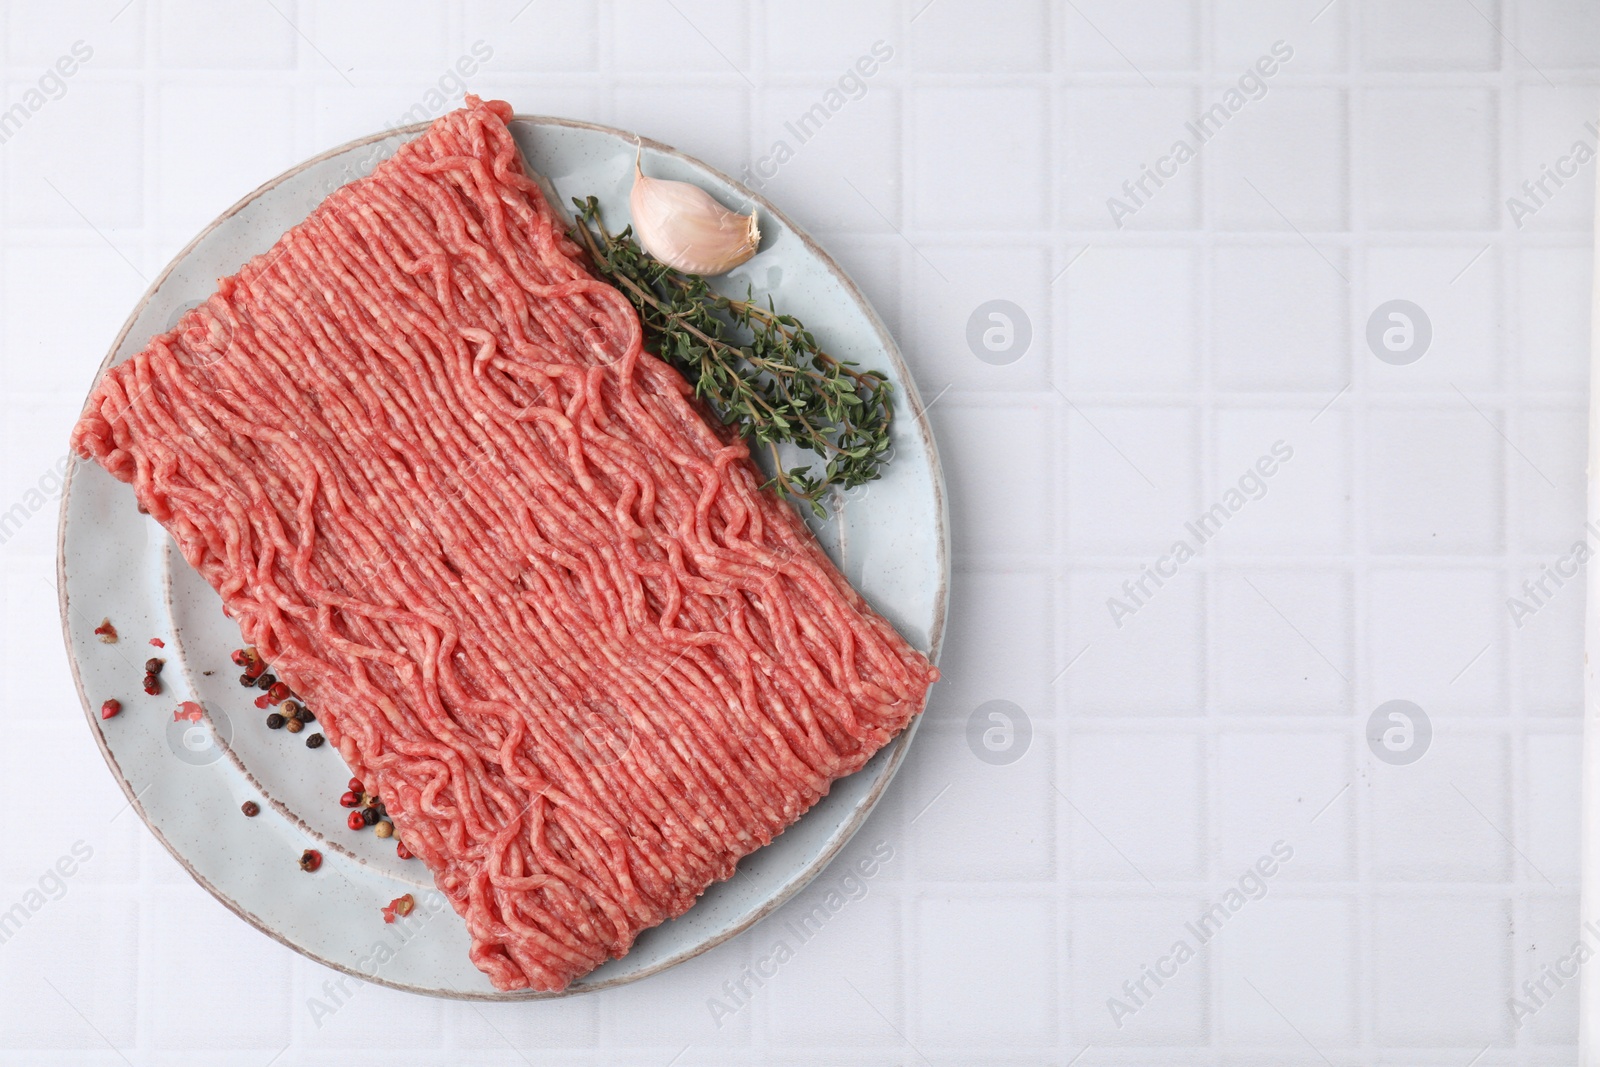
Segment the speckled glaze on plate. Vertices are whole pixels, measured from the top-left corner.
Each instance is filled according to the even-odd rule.
[[[89,725],[110,767],[147,826],[199,883],[256,928],[325,965],[395,988],[456,999],[531,999],[552,994],[498,993],[468,959],[468,934],[419,861],[400,861],[391,842],[349,830],[337,801],[350,773],[330,746],[307,749],[314,725],[299,735],[268,729],[227,655],[241,640],[214,592],[184,561],[163,529],[136,511],[132,490],[96,466],[73,459],[63,499],[58,539],[60,606],[67,649]],[[651,175],[698,182],[731,206],[761,211],[761,252],[725,279],[729,291],[772,293],[834,354],[886,372],[898,391],[893,458],[882,480],[850,493],[815,531],[848,578],[913,644],[937,658],[945,617],[948,580],[947,518],[938,456],[915,387],[892,339],[855,285],[817,245],[762,199],[691,157],[643,139],[644,163]],[[631,952],[574,983],[562,996],[605,988],[660,972],[722,942],[774,910],[820,872],[862,823],[896,771],[917,728],[913,725],[767,847],[744,859],[735,878],[712,886],[686,915],[641,934]],[[100,371],[130,356],[311,211],[330,191],[366,173],[425,126],[417,125],[350,143],[290,170],[252,193],[204,230],[160,276],[126,323]],[[573,196],[596,195],[613,230],[625,224],[635,149],[642,139],[616,129],[546,117],[518,117],[510,125],[527,161],[564,209]],[[165,693],[153,698],[141,692],[142,663],[152,654],[166,658]],[[385,925],[380,908],[409,891],[422,903],[406,924]],[[307,875],[296,864],[306,847],[323,852],[322,869]],[[91,631],[106,617],[121,631],[118,644],[103,644]],[[206,712],[200,721],[174,716],[181,701],[196,701]],[[123,701],[122,714],[102,722],[97,709],[112,695]],[[248,799],[263,807],[253,820],[239,811]]]

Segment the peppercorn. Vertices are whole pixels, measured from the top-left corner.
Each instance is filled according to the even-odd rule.
[[[254,705],[259,709],[264,709],[268,707],[270,703],[265,694],[263,694],[254,700]]]
[[[347,784],[347,788],[353,793],[358,795],[364,793],[364,785],[359,778],[352,777]]]
[[[236,665],[242,667],[248,666],[250,662],[248,655],[244,649],[234,649],[230,655],[230,659]]]
[[[285,722],[285,728],[291,733],[297,734],[303,730],[304,725],[299,719],[288,718]]]
[[[256,802],[252,800],[244,802],[241,808],[244,815],[252,818],[258,815],[260,811],[260,805]]]
[[[153,657],[148,659],[145,665],[145,670],[148,675],[159,675],[163,669],[165,661],[162,659]]]
[[[387,820],[381,820],[375,824],[374,831],[377,837],[386,839],[392,837],[394,830],[393,823]]]
[[[320,733],[314,733],[306,739],[306,747],[313,749],[321,747],[325,741],[325,737]]]
[[[270,673],[265,673],[257,676],[255,683],[256,687],[263,691],[270,691],[277,683],[276,677]],[[281,702],[275,699],[274,703]]]
[[[358,795],[352,791],[347,791],[340,797],[339,802],[342,807],[352,809],[359,807],[360,803],[360,799]]]
[[[309,708],[303,705],[299,705],[299,716],[305,723],[314,723],[316,718]]]
[[[379,820],[379,817],[375,809],[371,808],[364,808],[359,811],[365,826],[375,826]]]
[[[284,727],[287,720],[280,714],[275,712],[267,716],[266,723],[269,729],[277,730]]]
[[[403,860],[414,858],[414,854],[407,848],[403,841],[397,840],[396,847],[396,851],[397,857]]]
[[[393,902],[395,913],[402,917],[408,916],[415,909],[415,900],[412,894],[407,893]]]
[[[281,702],[278,709],[289,718],[298,718],[304,720],[303,707],[296,701],[292,699],[288,699]]]
[[[247,676],[253,679],[258,679],[267,671],[267,665],[264,660],[256,659],[246,668],[245,672]]]
[[[352,811],[347,818],[347,826],[353,830],[360,830],[365,828],[366,824],[362,812],[358,811]]]
[[[107,617],[93,630],[95,634],[102,643],[117,643],[119,633]]]
[[[319,851],[312,849],[307,849],[302,854],[299,861],[300,868],[307,872],[314,872],[322,865],[322,856]]]
[[[102,705],[101,710],[101,718],[104,720],[115,716],[120,713],[122,707],[120,701],[114,698],[106,700]]]
[[[262,687],[267,689],[269,699],[275,703],[281,703],[288,700],[293,695],[287,684],[280,681],[275,681],[270,687]]]
[[[160,680],[158,676],[154,674],[146,674],[143,683],[143,691],[148,695],[158,695],[162,692],[162,688]]]
[[[255,684],[254,679],[247,674],[242,674],[239,679],[239,683],[242,687],[249,688],[253,688]]]

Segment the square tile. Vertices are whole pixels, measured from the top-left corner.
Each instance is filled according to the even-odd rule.
[[[1244,72],[1265,58],[1279,61],[1283,69],[1296,73],[1338,73],[1345,69],[1347,57],[1346,41],[1350,8],[1340,3],[1331,4],[1313,19],[1304,12],[1272,0],[1216,0],[1210,5],[1212,40],[1212,65],[1219,73]],[[1290,58],[1283,60],[1272,54],[1272,46],[1281,42],[1280,55],[1287,49]]]
[[[861,875],[859,867],[835,875],[833,866],[811,887],[750,933],[756,971],[776,970],[756,1008],[766,1013],[773,1038],[792,1047],[883,1047],[900,1045],[900,1037],[878,1016],[879,1009],[892,1018],[904,1018],[902,987],[907,972],[900,915],[901,902],[894,890]],[[832,910],[825,927],[819,926],[818,906]],[[875,871],[882,868],[863,849],[862,856]]]
[[[1250,731],[1239,729],[1224,733],[1217,741],[1216,779],[1219,785],[1215,830],[1215,872],[1231,879],[1257,863],[1280,840],[1293,852],[1274,876],[1288,883],[1354,880],[1355,796],[1351,788],[1356,774],[1347,732],[1286,733],[1265,729]]]
[[[12,242],[3,262],[4,285],[0,292],[0,337],[5,347],[5,360],[0,366],[0,381],[11,396],[21,389],[38,392],[63,391],[80,397],[114,340],[127,313],[147,286],[147,281],[102,242],[91,236],[92,245],[77,241],[21,250]],[[96,300],[82,301],[77,295],[85,291],[99,294]],[[64,287],[60,280],[72,277],[75,286]],[[66,436],[56,438],[65,452]]]
[[[1212,224],[1224,229],[1248,229],[1324,231],[1345,229],[1348,221],[1348,110],[1343,90],[1275,85],[1271,80],[1249,76],[1243,109],[1205,148]]]
[[[160,27],[157,55],[167,68],[200,68],[230,70],[253,68],[288,68],[296,65],[298,39],[294,24],[307,14],[300,3],[290,0],[233,11],[199,0],[160,0],[154,16]],[[309,48],[306,64],[323,63]],[[120,16],[125,20],[133,11]]]
[[[1600,535],[1584,531],[1584,503],[1587,426],[1587,412],[1578,406],[1557,407],[1529,405],[1516,412],[1516,443],[1521,454],[1508,457],[1511,486],[1511,534],[1516,548],[1549,556],[1572,556],[1575,543],[1589,539],[1591,552],[1600,548]]]
[[[1271,897],[1250,903],[1227,928],[1227,938],[1219,938],[1218,961],[1220,988],[1218,997],[1219,1035],[1231,1047],[1272,1044],[1291,1047],[1296,1040],[1317,1046],[1347,1046],[1355,1043],[1359,1023],[1358,992],[1362,966],[1357,954],[1358,930],[1355,902],[1339,899],[1285,899],[1277,886],[1267,883]]]
[[[75,1050],[77,1063],[102,1054],[108,1041],[120,1049],[131,1049],[139,1039],[140,990],[137,983],[141,919],[140,905],[121,896],[89,899],[81,886],[59,900],[46,899],[21,928],[9,934],[4,944],[6,966],[0,969],[0,994],[8,1002],[6,1044],[9,1050]],[[37,897],[26,897],[21,886],[0,886],[5,909]],[[32,1051],[17,1061],[39,1063],[45,1057]]]
[[[1053,284],[1058,323],[1065,323],[1065,367],[1055,375],[1068,389],[1167,390],[1192,385],[1197,375],[1198,285],[1199,257],[1192,249],[1159,247],[1105,248],[1091,247],[1076,260],[1069,258],[1056,270],[1066,270]]]
[[[1591,93],[1580,88],[1553,88],[1540,83],[1520,87],[1516,97],[1515,158],[1505,177],[1504,212],[1518,231],[1588,233],[1593,229],[1594,209],[1592,160],[1600,134],[1596,132]]]
[[[1066,72],[1105,71],[1120,73],[1195,69],[1199,62],[1197,5],[1191,0],[1163,0],[1136,7],[1107,0],[1079,0],[1057,10],[1056,18],[1060,27],[1063,64]]]
[[[1500,38],[1495,25],[1501,15],[1498,3],[1488,0],[1479,9],[1479,14],[1463,18],[1461,10],[1445,0],[1399,0],[1363,7],[1362,57],[1367,68],[1374,70],[1412,71],[1425,70],[1490,70],[1498,66]]]
[[[1102,406],[1066,401],[1064,407],[1065,431],[1060,446],[1064,451],[1066,532],[1068,545],[1110,555],[1166,553],[1185,536],[1184,525],[1196,512],[1197,419],[1191,410],[1162,407]]]
[[[1294,408],[1221,408],[1212,413],[1216,458],[1205,506],[1196,513],[1216,518],[1205,527],[1214,534],[1205,549],[1227,560],[1276,555],[1335,554],[1348,548],[1351,522],[1351,417],[1325,402],[1308,401],[1307,406]],[[1221,530],[1217,505],[1235,513]]]
[[[1414,763],[1395,767],[1373,762],[1367,784],[1375,817],[1371,826],[1373,872],[1382,880],[1426,882],[1500,882],[1510,880],[1517,835],[1512,814],[1509,790],[1511,777],[1504,738],[1454,728],[1443,714],[1431,715],[1433,735],[1426,753]],[[1527,869],[1523,874],[1537,878],[1536,873]]]
[[[1450,714],[1504,714],[1504,679],[1507,638],[1505,591],[1495,570],[1375,568],[1367,580],[1367,675],[1365,688],[1375,706],[1393,698],[1415,701],[1436,721]]]
[[[1351,652],[1353,611],[1349,578],[1341,573],[1308,571],[1227,571],[1214,572],[1211,583],[1214,612],[1212,623],[1214,663],[1212,689],[1215,705],[1225,713],[1338,715],[1347,712],[1356,667]]]
[[[743,88],[749,88],[746,73],[749,69],[748,9],[744,0],[650,0],[627,7],[626,16],[613,19],[612,29],[615,63],[620,70],[724,75],[733,78]]]
[[[1060,668],[1058,685],[1065,710],[1074,715],[1149,716],[1204,714],[1204,580],[1202,574],[1183,571],[1156,589],[1150,581],[1144,585],[1149,596],[1138,593],[1137,581],[1142,575],[1131,567],[1124,571],[1077,569],[1069,580],[1066,665]]]
[[[289,977],[295,953],[248,926],[195,883],[189,882],[187,887],[176,886],[141,907],[154,947],[150,964],[158,974],[185,974],[207,993],[203,998],[178,996],[147,999],[148,1041],[159,1049],[175,1050],[196,1048],[243,1049],[281,1048],[288,1038],[286,1022],[292,1009]],[[242,973],[251,976],[247,984],[237,980]]]
[[[1519,847],[1535,870],[1530,873],[1543,884],[1538,871],[1562,888],[1578,887],[1580,877],[1579,859],[1581,842],[1580,812],[1571,801],[1581,795],[1581,753],[1578,736],[1571,731],[1547,732],[1529,733],[1524,744],[1524,777],[1526,796],[1521,823],[1527,829],[1518,833]]]
[[[1522,384],[1579,393],[1587,387],[1590,301],[1593,278],[1593,257],[1588,247],[1570,247],[1524,247],[1513,254],[1518,263],[1517,284],[1511,296],[1516,302],[1517,338],[1514,364]]]
[[[1457,412],[1390,408],[1373,411],[1368,420],[1365,463],[1368,497],[1367,529],[1370,544],[1377,552],[1402,553],[1497,552],[1503,543],[1504,499],[1502,456],[1504,413],[1469,407],[1470,397]]]
[[[822,0],[802,7],[775,5],[762,9],[765,24],[765,66],[770,72],[816,72],[840,76],[862,60],[858,75],[874,68],[900,70],[908,66],[903,25],[899,5],[891,0]]]
[[[1099,730],[1074,730],[1066,744],[1061,788],[1065,796],[1062,818],[1070,825],[1070,876],[1076,880],[1110,880],[1148,888],[1146,880],[1200,879],[1207,871],[1207,815],[1204,737],[1194,734]]]
[[[42,77],[53,67],[58,75],[74,67],[71,61],[57,68],[56,63],[66,56],[79,62],[80,67],[101,69],[139,66],[142,62],[144,33],[142,22],[136,17],[119,17],[111,22],[100,0],[63,0],[56,4],[14,6],[6,12],[5,56],[11,65],[10,75],[31,79]],[[82,30],[91,26],[95,28],[91,40]],[[74,45],[79,46],[77,55],[73,54]],[[50,91],[48,83],[41,91]]]
[[[1052,495],[1049,462],[1054,419],[1044,404],[969,406],[950,396],[929,412],[939,440],[968,442],[968,447],[941,452],[949,494],[954,550],[959,558],[977,553],[1045,551],[1051,544]]]
[[[821,93],[812,89],[773,89],[764,94],[755,128],[756,157],[735,176],[750,188],[781,205],[785,213],[811,232],[894,232],[883,219],[901,215],[901,94],[879,80],[863,79],[854,94],[834,97],[838,110],[830,110]]]
[[[1492,90],[1393,87],[1367,90],[1362,98],[1360,115],[1356,122],[1359,169],[1355,175],[1357,208],[1367,226],[1393,229],[1488,229],[1497,226],[1501,206],[1497,185],[1497,151],[1498,97]]]
[[[1213,253],[1212,354],[1215,379],[1222,388],[1241,390],[1302,389],[1329,396],[1350,381],[1345,328],[1349,270],[1342,252],[1335,248],[1314,249],[1297,240],[1292,244],[1218,247]]]
[[[660,84],[642,85],[632,82],[613,91],[613,123],[620,128],[633,130],[695,156],[727,174],[735,174],[748,158],[749,132],[749,94],[741,81],[738,86]],[[705,115],[717,115],[717,122],[706,123]]]
[[[1496,384],[1507,348],[1500,294],[1504,290],[1499,250],[1478,245],[1414,247],[1376,246],[1367,251],[1365,265],[1366,305],[1357,308],[1357,350],[1372,386],[1380,390],[1486,388]],[[1402,299],[1421,308],[1426,324],[1394,319],[1395,309],[1388,305]],[[1427,346],[1413,362],[1397,364],[1385,360],[1414,358],[1411,351],[1391,351],[1388,339],[1406,349],[1420,344],[1423,329],[1428,332]]]
[[[1546,69],[1557,68],[1594,69],[1597,57],[1585,44],[1600,35],[1600,11],[1580,0],[1546,0],[1534,5],[1516,5],[1516,38],[1522,48]]]
[[[1047,291],[1050,261],[1047,249],[1014,246],[1003,250],[985,246],[955,246],[926,244],[929,259],[951,274],[948,283],[935,276],[933,267],[914,254],[911,258],[910,316],[903,340],[906,351],[915,354],[919,382],[927,382],[927,401],[947,386],[966,395],[976,391],[1039,392],[1046,402],[1056,401],[1049,387],[1052,345],[1052,325]]]
[[[13,226],[79,229],[97,244],[108,240],[137,264],[140,259],[137,235],[126,232],[144,223],[145,176],[143,167],[145,127],[144,90],[135,82],[118,78],[91,80],[81,71],[58,99],[50,99],[4,142],[6,166],[6,218]],[[107,165],[114,166],[117,180],[105,180]]]
[[[1014,710],[1021,707],[985,703],[975,706],[951,728],[930,730],[918,739],[919,758],[905,770],[912,820],[906,832],[915,876],[923,881],[950,882],[1036,881],[1048,884],[1054,879],[1056,835],[1053,818],[1059,802],[1052,784],[1054,765],[1047,719],[1042,716],[1021,728]],[[998,730],[996,757],[1016,760],[1002,765],[989,764],[974,749],[973,722],[979,731]],[[1018,747],[1022,729],[1032,729],[1025,748]],[[981,733],[975,743],[984,745]]]
[[[288,88],[242,88],[224,93],[196,91],[192,86],[162,88],[156,101],[157,165],[155,194],[160,222],[181,231],[196,231],[254,188],[298,162],[293,139],[293,92]],[[241,110],[254,114],[256,121],[244,125],[236,120]],[[265,251],[272,241],[264,240],[260,251]]]
[[[1182,897],[1149,897],[1120,894],[1114,897],[1084,894],[1072,902],[1071,996],[1066,1007],[1075,1044],[1091,1043],[1100,1048],[1123,1046],[1191,1047],[1207,1045],[1212,1028],[1208,985],[1213,956],[1188,928],[1212,904]],[[1144,968],[1161,968],[1168,977],[1148,978]],[[1157,1055],[1148,1062],[1170,1062],[1170,1058]]]
[[[1549,892],[1532,897],[1527,903],[1525,915],[1519,915],[1515,951],[1515,983],[1509,991],[1507,1009],[1514,1014],[1517,1041],[1525,1047],[1573,1046],[1579,1027],[1579,983],[1588,980],[1588,963],[1599,941],[1592,926],[1583,926],[1578,894]]]
[[[1055,1036],[1055,971],[1052,905],[1041,899],[1010,899],[1002,909],[987,897],[928,894],[917,902],[914,929],[917,935],[909,1039],[919,1044],[995,1047],[1042,1045]]]
[[[1023,0],[997,8],[980,0],[917,0],[910,22],[912,61],[917,72],[965,72],[991,74],[1031,72],[1048,69],[1050,36],[1042,29],[1050,24],[1051,8],[1042,0]]]
[[[1043,93],[1032,88],[978,87],[925,88],[907,101],[910,126],[907,229],[957,229],[1036,228],[1048,221],[1049,147],[1041,136],[1048,105]]]
[[[1516,698],[1522,712],[1535,716],[1578,716],[1583,706],[1582,666],[1584,661],[1584,571],[1595,564],[1592,555],[1600,546],[1600,539],[1592,535],[1582,542],[1576,541],[1563,552],[1552,554],[1535,567],[1514,567],[1507,576],[1502,624],[1519,663]],[[1586,544],[1592,557],[1579,569],[1576,544]]]
[[[467,54],[482,66],[499,71],[572,72],[597,70],[599,61],[599,21],[597,4],[541,4],[523,11],[527,0],[466,0],[463,6],[464,32],[461,39],[469,43]]]
[[[1030,718],[1043,721],[1052,717],[1050,680],[1060,668],[1052,664],[1052,607],[1048,575],[1033,573],[998,573],[958,570],[952,575],[950,609],[972,624],[952,628],[941,656],[941,677],[927,716],[958,730],[965,727],[969,714],[980,705],[993,700],[1007,700],[1019,705]]]
[[[319,5],[308,12],[306,35],[315,41],[315,47],[358,84],[368,71],[403,70],[413,74],[419,71],[445,71],[454,61],[454,55],[447,50],[450,42],[448,8],[423,0],[356,0],[332,6]]]
[[[1506,901],[1429,897],[1381,897],[1374,902],[1372,970],[1375,1039],[1383,1045],[1473,1047],[1505,1043],[1511,1039],[1505,1000],[1511,973],[1507,950],[1511,927]]]
[[[1199,222],[1200,169],[1195,159],[1197,138],[1187,128],[1197,113],[1196,96],[1189,88],[1137,88],[1085,87],[1064,89],[1058,105],[1058,152],[1061,170],[1060,216],[1069,227],[1096,230],[1152,230],[1192,228]],[[1150,168],[1157,168],[1173,176],[1165,177]]]

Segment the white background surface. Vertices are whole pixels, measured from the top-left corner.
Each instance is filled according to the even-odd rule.
[[[95,0],[4,7],[0,105],[16,103],[80,39],[94,57],[0,146],[0,507],[33,511],[96,366],[145,285],[194,232],[251,188],[305,157],[397,121],[479,39],[494,53],[470,86],[518,108],[636,128],[735,174],[785,138],[797,151],[763,190],[852,270],[899,338],[931,407],[950,482],[957,565],[945,673],[906,769],[846,856],[893,848],[881,873],[719,1027],[708,1003],[838,882],[832,871],[772,920],[689,964],[622,990],[553,1003],[478,1008],[363,988],[329,1019],[308,1009],[331,974],[253,931],[196,888],[127,811],[81,720],[55,623],[53,502],[6,531],[0,549],[1,911],[81,840],[94,857],[0,949],[0,1062],[23,1064],[823,1064],[1559,1064],[1575,1058],[1574,985],[1567,984],[1518,1026],[1507,1002],[1576,941],[1580,585],[1571,581],[1517,629],[1505,601],[1580,540],[1593,164],[1517,225],[1504,201],[1583,139],[1600,94],[1600,9],[1573,2],[1164,2],[751,4],[686,0],[310,4]],[[1294,457],[1120,629],[1105,604],[1281,439]],[[1105,205],[1281,39],[1295,54],[1121,230]],[[1280,839],[1294,858],[1119,1029],[1106,1005]],[[1365,739],[1368,715],[1392,698],[1417,702],[1434,729],[1426,755],[1406,767],[1376,760]],[[1420,362],[1389,366],[1365,342],[1372,310],[1397,297],[1424,309],[1434,338]],[[993,298],[1015,302],[1031,322],[1031,346],[1004,367],[978,360],[966,340],[969,315]],[[1000,767],[978,760],[965,739],[970,716],[992,699],[1016,704],[1033,728],[1022,758]],[[880,39],[895,56],[803,146],[786,129]]]

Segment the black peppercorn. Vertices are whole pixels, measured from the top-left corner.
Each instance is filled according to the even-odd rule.
[[[277,681],[273,675],[269,673],[264,673],[257,678],[253,684],[259,689],[264,691],[270,689]]]
[[[365,824],[370,827],[375,825],[380,821],[380,817],[375,808],[366,808],[362,810],[362,817]]]
[[[325,741],[324,736],[319,733],[315,733],[306,739],[306,747],[314,749],[321,747]]]
[[[165,660],[153,657],[148,659],[145,665],[146,674],[157,675],[163,670]]]
[[[283,715],[274,712],[267,717],[266,722],[269,729],[277,730],[282,728],[287,721]]]
[[[252,818],[259,814],[260,810],[259,803],[253,801],[247,801],[242,805],[241,809],[244,815]]]

